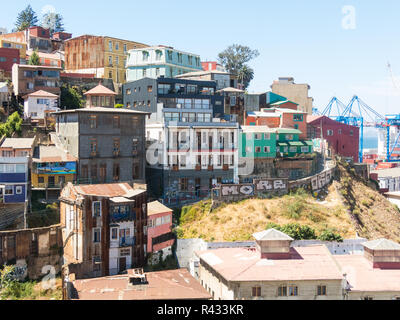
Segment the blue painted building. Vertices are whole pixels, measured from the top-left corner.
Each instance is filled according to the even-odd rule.
[[[199,55],[189,53],[176,50],[172,47],[158,46],[139,49],[133,49],[129,51],[126,65],[127,71],[127,82],[135,81],[145,78],[150,78],[155,79],[161,76],[172,78],[178,75],[184,74],[190,72],[203,71]]]
[[[29,175],[29,168],[28,170],[29,158],[27,157],[9,157],[5,158],[0,158],[0,203],[9,204],[20,203],[24,203],[28,199]]]

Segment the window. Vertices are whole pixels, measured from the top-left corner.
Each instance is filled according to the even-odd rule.
[[[298,296],[298,287],[294,285],[290,285],[292,286],[289,286],[289,296]]]
[[[181,178],[180,181],[180,191],[187,191],[188,187],[188,178]]]
[[[119,58],[117,55],[115,59],[116,66],[119,66]]]
[[[366,296],[361,299],[363,300],[373,300],[373,297],[371,296]]]
[[[98,149],[97,148],[97,139],[91,139],[90,146],[90,152],[93,154],[97,153]]]
[[[291,134],[286,134],[285,139],[289,141],[293,140],[294,138],[295,137]]]
[[[97,116],[93,115],[91,117],[90,115],[89,121],[91,130],[92,129],[97,128]]]
[[[160,68],[156,68],[156,76],[159,77],[160,75]]]
[[[147,89],[147,90],[149,93],[153,92],[153,87],[152,86],[148,86]]]
[[[329,136],[333,136],[333,130],[327,130],[327,135]]]
[[[278,296],[282,297],[283,296],[287,296],[287,286],[280,286],[278,289]]]
[[[296,113],[293,117],[293,120],[297,122],[303,122],[303,115],[297,114]]]
[[[109,51],[112,52],[113,50],[113,45],[112,41],[109,41]]]
[[[5,62],[8,60],[4,57],[0,57],[0,62]]]
[[[124,54],[125,53],[127,52],[127,44],[124,44],[123,47]]]
[[[342,133],[342,129],[339,129],[338,132],[340,136]]]
[[[177,56],[178,54],[178,63],[182,63],[182,53],[178,53]]]
[[[115,45],[115,50],[119,51],[117,50],[119,50],[119,44],[117,41]]]
[[[353,136],[354,133],[353,130],[350,130],[350,136]]]
[[[255,151],[256,153],[260,153],[261,151],[261,147],[255,147]]]
[[[115,154],[119,154],[120,150],[120,139],[118,138],[114,138],[113,141],[113,153]]]
[[[131,94],[131,89],[126,89],[126,94],[129,95]]]
[[[264,153],[270,153],[270,147],[269,146],[265,146],[264,149]]]
[[[149,57],[149,53],[147,51],[143,51],[142,54],[142,60],[146,62],[148,61]]]
[[[317,288],[317,295],[320,296],[326,296],[327,294],[327,287],[324,285],[319,285]]]
[[[120,168],[119,164],[114,164],[113,169],[113,177],[114,181],[119,181],[120,177]]]
[[[262,135],[258,133],[256,133],[255,136],[255,140],[261,140],[261,137]]]
[[[256,286],[258,287],[253,287],[252,290],[252,296],[255,297],[260,297],[261,295],[261,287]]]
[[[17,195],[21,195],[23,190],[23,187],[21,186],[17,186],[16,189],[16,193]]]
[[[101,217],[102,209],[102,205],[101,201],[94,201],[92,204],[92,216],[95,217]]]
[[[120,117],[118,116],[114,116],[113,119],[113,128],[120,128]]]
[[[109,66],[112,66],[112,56],[109,56],[108,59]]]
[[[187,85],[187,94],[196,94],[197,92],[197,86],[195,85]]]
[[[159,61],[162,59],[162,51],[158,50],[156,50],[156,60]]]
[[[119,228],[111,228],[111,240],[118,240]]]
[[[109,79],[112,79],[113,77],[113,72],[111,71],[109,71]]]
[[[270,140],[271,139],[270,134],[271,133],[264,133],[264,140]]]
[[[5,195],[14,195],[14,190],[13,186],[6,185],[5,188]]]
[[[143,70],[143,77],[146,77],[147,75],[147,70],[145,67]]]
[[[101,241],[101,229],[99,228],[94,228],[93,231],[93,243],[100,243]]]

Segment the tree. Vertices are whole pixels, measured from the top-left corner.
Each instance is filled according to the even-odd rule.
[[[41,65],[40,60],[40,58],[37,52],[37,50],[35,50],[30,57],[28,63],[30,65]]]
[[[43,17],[42,19],[41,26],[46,29],[49,29],[50,35],[52,35],[57,32],[61,32],[65,31],[62,14],[61,16],[60,14],[53,12],[47,12]]]
[[[253,50],[246,46],[239,45],[234,43],[218,55],[218,60],[220,64],[224,66],[227,71],[228,72],[238,76],[241,83],[245,88],[247,88],[254,76],[254,71],[246,64],[250,61],[259,56],[259,52],[257,50]]]
[[[78,109],[82,108],[83,104],[84,103],[82,94],[75,87],[71,87],[65,84],[64,83],[61,87],[60,105],[62,108],[65,107],[70,110],[71,109]]]
[[[36,26],[38,22],[37,16],[30,5],[28,5],[25,9],[18,14],[17,19],[15,25],[16,29],[14,30],[18,31],[22,31],[28,29],[29,27]]]

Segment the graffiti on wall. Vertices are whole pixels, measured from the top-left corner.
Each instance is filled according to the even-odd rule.
[[[230,202],[248,198],[271,194],[287,194],[291,190],[299,188],[303,188],[309,190],[316,191],[320,190],[331,183],[335,168],[331,168],[326,170],[323,172],[313,176],[306,178],[289,182],[289,179],[257,179],[253,180],[253,183],[220,185],[220,186],[212,190],[212,196],[213,202]]]

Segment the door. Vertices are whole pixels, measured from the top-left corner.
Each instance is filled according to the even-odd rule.
[[[54,187],[55,185],[55,177],[53,176],[49,176],[48,179],[48,186],[50,187]]]
[[[119,271],[120,273],[126,271],[126,257],[123,257],[119,258]]]

